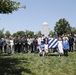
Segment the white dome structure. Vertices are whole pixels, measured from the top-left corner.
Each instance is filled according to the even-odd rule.
[[[48,35],[50,31],[50,30],[49,26],[47,22],[43,22],[45,23],[42,23],[41,30],[41,34],[44,34],[45,36],[49,36]]]
[[[42,25],[49,25],[47,24],[49,23],[46,22],[42,23]]]

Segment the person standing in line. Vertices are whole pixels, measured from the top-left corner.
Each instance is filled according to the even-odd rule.
[[[41,41],[45,42],[45,39],[44,41],[45,37],[43,33],[41,36]]]
[[[35,37],[35,40],[34,38],[33,43],[34,53],[37,53],[37,48],[38,44],[37,37]]]
[[[7,38],[7,42],[6,40],[7,46],[7,54],[10,54],[11,53],[11,49],[10,38]]]
[[[15,52],[14,51],[14,48],[13,37],[9,36],[10,43],[11,49],[11,53]]]
[[[62,41],[63,44],[64,56],[68,56],[68,55],[69,43],[66,37],[63,39],[63,43]]]
[[[31,53],[35,52],[34,51],[33,48],[33,44],[34,36],[31,36]]]
[[[18,51],[18,36],[17,36],[13,39],[14,47],[14,53],[17,53]]]
[[[44,45],[44,49],[46,57],[48,54],[48,42],[46,41]]]
[[[27,53],[27,46],[28,48],[27,41],[27,37],[25,36],[23,36],[22,41],[22,47],[23,51],[22,49],[23,53]]]
[[[46,35],[44,39],[44,44],[47,43],[48,43],[48,37]]]
[[[5,36],[5,38],[3,40],[3,45],[4,53],[6,53],[7,45],[6,40],[7,42],[7,36]]]
[[[18,39],[18,53],[22,52],[22,36],[19,36]]]
[[[76,53],[76,34],[74,34],[74,50]]]
[[[73,36],[70,34],[68,38],[69,38],[68,43],[69,41],[69,51],[72,52],[73,52],[73,48],[74,40]]]
[[[59,58],[63,53],[63,47],[62,40],[59,36],[58,41],[58,46]]]
[[[3,52],[2,46],[3,48],[3,42],[1,36],[0,39],[0,52],[2,55]]]
[[[39,37],[38,35],[37,39],[38,43],[38,47],[37,45],[38,53],[40,49],[38,48],[40,48],[41,40],[42,40],[40,35]]]
[[[31,40],[31,36],[29,34],[27,39],[28,47],[28,52],[31,52],[31,42],[32,44]]]

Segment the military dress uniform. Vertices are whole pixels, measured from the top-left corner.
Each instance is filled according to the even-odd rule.
[[[15,53],[18,52],[18,36],[16,36],[13,41],[14,45],[14,51]]]

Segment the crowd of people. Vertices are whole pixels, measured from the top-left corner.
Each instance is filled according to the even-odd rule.
[[[36,53],[34,54],[39,53],[41,53],[39,54],[45,56],[46,55],[50,52],[52,52],[52,48],[49,49],[48,44],[48,40],[52,39],[53,38],[59,39],[58,40],[58,48],[57,46],[56,50],[59,54],[60,57],[63,53],[65,56],[68,56],[68,51],[71,52],[76,51],[76,33],[73,37],[71,34],[66,35],[68,36],[63,35],[58,37],[56,35],[56,37],[51,35],[47,36],[42,35],[37,37],[33,37],[28,35],[29,36],[16,36],[13,38],[14,37],[10,37],[0,38],[0,54],[7,53],[5,54],[19,53],[30,53],[28,52],[32,53]]]

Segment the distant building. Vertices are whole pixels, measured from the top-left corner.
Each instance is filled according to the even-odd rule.
[[[47,22],[43,22],[45,23],[42,23],[41,30],[41,34],[44,34],[45,36],[49,36],[48,35],[50,31],[50,30],[49,26]]]

